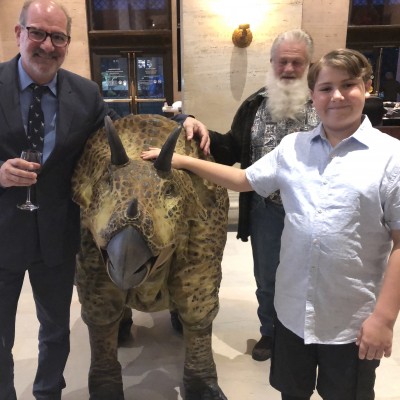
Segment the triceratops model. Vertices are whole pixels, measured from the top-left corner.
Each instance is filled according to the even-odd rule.
[[[170,169],[173,151],[199,158],[201,154],[196,143],[186,141],[179,126],[173,121],[159,115],[130,115],[113,123],[106,116],[105,127],[89,139],[75,171],[72,183],[74,200],[80,205],[82,218],[82,248],[78,258],[76,282],[84,321],[88,326],[91,350],[91,363],[89,375],[90,400],[124,400],[121,370],[117,357],[117,341],[119,325],[126,306],[146,312],[170,309],[178,312],[183,328],[185,348],[184,375],[185,400],[227,400],[218,384],[211,344],[212,324],[219,307],[218,295],[221,278],[221,262],[226,239],[226,230],[229,202],[226,190],[186,171]],[[143,161],[140,157],[141,151],[149,146],[164,147],[156,161]]]

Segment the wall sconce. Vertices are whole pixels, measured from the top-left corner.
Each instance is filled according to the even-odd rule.
[[[234,31],[232,35],[232,40],[235,46],[242,48],[249,46],[252,41],[253,36],[249,24],[240,24],[238,28],[234,30]]]

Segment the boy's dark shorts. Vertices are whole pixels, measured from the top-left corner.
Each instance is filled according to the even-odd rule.
[[[375,369],[379,366],[380,360],[359,360],[358,355],[358,346],[354,343],[339,345],[304,344],[304,340],[285,327],[276,318],[275,325],[275,334],[271,360],[270,379],[271,385],[282,393],[288,395],[306,398],[310,397],[316,387],[319,394],[324,400],[374,400]]]

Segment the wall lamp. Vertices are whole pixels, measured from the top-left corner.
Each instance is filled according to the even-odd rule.
[[[234,31],[232,35],[232,40],[235,46],[242,48],[249,46],[252,41],[253,36],[249,24],[240,24],[238,28],[234,30]]]

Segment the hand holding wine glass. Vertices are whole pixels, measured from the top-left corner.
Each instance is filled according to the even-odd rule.
[[[20,158],[30,162],[33,162],[41,165],[42,159],[42,153],[36,150],[34,150],[28,149],[30,150],[26,150],[22,151],[21,156]],[[22,204],[17,205],[18,209],[24,210],[33,211],[39,208],[39,206],[32,203],[31,200],[31,186],[27,186],[27,196],[26,201]],[[39,170],[35,169],[34,172],[38,173]]]

